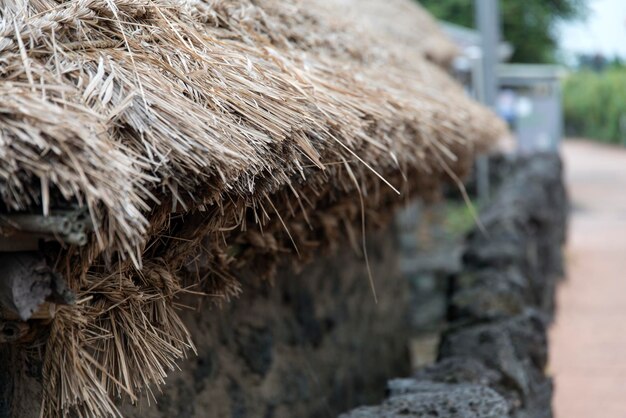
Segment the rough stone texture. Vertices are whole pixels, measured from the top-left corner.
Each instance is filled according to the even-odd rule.
[[[550,380],[542,375],[547,362],[547,352],[546,329],[544,321],[536,311],[530,311],[524,314],[509,319],[461,328],[450,332],[444,338],[440,352],[441,358],[469,358],[479,361],[488,369],[497,374],[498,378],[490,382],[490,386],[506,397],[511,403],[512,410],[524,409],[534,401],[535,393],[532,389],[538,384],[545,389],[544,380]]]
[[[457,275],[454,282],[455,289],[450,300],[450,317],[455,318],[472,318],[476,320],[490,320],[517,315],[523,312],[526,306],[531,303],[533,298],[527,278],[515,265],[502,268],[484,268],[476,271],[466,272]]]
[[[339,250],[335,256],[320,257],[297,274],[288,269],[280,272],[273,285],[260,281],[251,274],[243,274],[244,292],[240,298],[220,308],[204,309],[183,314],[198,348],[198,356],[180,365],[182,370],[171,374],[162,394],[157,394],[157,405],[124,406],[125,417],[151,418],[189,417],[270,418],[325,417],[334,416],[358,405],[379,402],[384,398],[388,376],[410,375],[410,363],[408,357],[409,282],[397,271],[397,251],[393,234],[388,232],[368,236],[368,253],[378,292],[378,305],[374,301],[363,259],[348,247]]]
[[[381,406],[361,407],[339,417],[342,418],[390,418],[413,417],[419,418],[426,417],[449,418],[505,418],[508,413],[508,403],[494,391],[484,386],[465,384],[459,384],[453,385],[428,382],[417,382],[411,378],[404,381],[394,381],[390,382],[392,392],[390,397]]]
[[[502,169],[507,175],[494,199],[481,214],[481,221],[488,234],[484,234],[478,227],[467,239],[467,250],[464,256],[464,271],[474,273],[493,268],[500,269],[517,268],[526,279],[524,286],[524,293],[529,306],[534,306],[551,316],[553,310],[555,285],[564,272],[562,249],[566,236],[567,210],[567,197],[562,178],[562,164],[558,155],[548,154],[537,154],[510,161],[513,171]],[[500,279],[497,274],[491,282],[494,283]]]
[[[0,267],[3,276],[0,282],[0,306],[8,308],[23,321],[27,321],[38,308],[52,292],[54,274],[44,261],[43,257],[34,252],[16,252],[14,253],[0,253]]]
[[[498,192],[480,215],[485,232],[478,228],[468,235],[463,270],[453,282],[450,311],[450,319],[454,325],[443,335],[440,353],[441,359],[471,359],[480,363],[474,370],[484,369],[486,384],[507,399],[512,417],[551,417],[552,380],[545,374],[548,358],[547,327],[553,314],[555,286],[564,273],[562,249],[565,240],[568,204],[562,177],[562,166],[558,155],[539,154],[508,161],[508,169],[502,158],[494,166],[505,174]],[[431,370],[429,374],[436,381],[441,374]],[[468,376],[467,369],[457,369],[460,376]],[[476,372],[468,381],[475,381],[481,375]]]
[[[461,271],[453,278],[448,296],[448,328],[442,336],[438,362],[419,371],[410,379],[394,380],[389,383],[390,397],[381,405],[356,409],[343,417],[348,418],[421,416],[448,417],[551,418],[552,381],[545,373],[548,360],[547,327],[553,314],[555,285],[563,274],[562,246],[564,242],[567,217],[567,198],[562,179],[562,167],[558,155],[541,154],[510,160],[499,157],[493,166],[503,175],[492,182],[501,186],[481,215],[482,229],[478,227],[468,235]]]
[[[41,374],[40,363],[32,359],[29,352],[20,347],[0,344],[0,418],[37,418],[41,416],[39,411],[42,387],[38,378]]]
[[[0,363],[0,418],[10,417],[10,407],[13,391],[11,375],[9,368],[10,362],[5,360],[10,357],[10,351],[8,348],[0,346],[0,358],[4,359]]]

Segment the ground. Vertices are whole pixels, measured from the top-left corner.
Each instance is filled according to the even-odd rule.
[[[555,378],[556,390],[554,404],[556,418],[586,418],[590,417],[617,418],[626,417],[626,150],[583,141],[566,141],[563,148],[567,179],[572,205],[572,215],[567,252],[568,274],[558,293],[558,306],[556,321],[551,334],[551,372]]]

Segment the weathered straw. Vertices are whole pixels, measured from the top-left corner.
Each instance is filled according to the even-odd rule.
[[[344,20],[349,20],[351,25],[359,27],[375,36],[377,41],[393,51],[396,56],[402,56],[408,53],[420,54],[442,67],[449,67],[454,59],[460,55],[460,49],[445,34],[436,21],[417,1],[395,0],[323,0],[323,4],[332,11],[332,15],[340,16]]]
[[[413,194],[427,195],[442,181],[466,173],[474,155],[504,131],[500,120],[464,96],[462,89],[425,58],[440,60],[422,46],[413,49],[406,39],[392,43],[395,35],[368,20],[339,19],[332,2],[319,0],[0,0],[0,198],[7,211],[49,211],[48,206],[68,201],[88,207],[97,231],[87,247],[62,249],[56,264],[78,296],[77,306],[61,309],[52,324],[44,358],[45,415],[116,416],[115,402],[120,395],[135,399],[152,384],[161,384],[167,372],[193,345],[176,312],[176,300],[184,288],[226,298],[241,291],[233,275],[242,264],[254,262],[259,275],[270,277],[278,259],[288,254],[303,262],[321,246],[330,244],[342,230],[354,238],[361,219],[360,195],[367,220],[374,224],[384,215],[380,212]],[[404,4],[402,13],[421,13]],[[412,30],[433,31],[430,23]]]

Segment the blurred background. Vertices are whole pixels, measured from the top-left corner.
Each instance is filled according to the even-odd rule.
[[[495,52],[497,60],[500,64],[497,74],[500,89],[497,100],[498,112],[514,126],[516,121],[525,124],[534,109],[527,100],[530,96],[560,95],[545,88],[530,93],[529,87],[535,83],[522,80],[542,77],[546,80],[555,77],[562,82],[555,88],[562,86],[562,97],[565,135],[572,137],[581,137],[609,143],[626,144],[626,101],[622,94],[626,71],[626,2],[618,0],[557,0],[551,1],[531,0],[522,2],[501,0],[497,4],[498,48]],[[464,72],[470,60],[480,54],[481,35],[475,3],[479,6],[490,2],[463,0],[422,0],[422,4],[441,21],[445,30],[466,52],[456,62],[457,69]],[[485,55],[493,52],[485,49]]]
[[[547,367],[554,380],[554,415],[559,418],[602,416],[607,417],[626,417],[626,398],[623,386],[626,381],[626,333],[622,332],[622,325],[626,319],[626,305],[621,298],[626,290],[624,254],[626,250],[626,98],[626,0],[421,0],[422,4],[439,20],[442,27],[463,51],[453,62],[454,73],[471,95],[493,108],[508,123],[514,137],[504,147],[518,154],[552,151],[560,152],[565,164],[565,176],[571,204],[567,249],[565,257],[566,278],[559,288],[550,337],[550,360]],[[479,201],[489,195],[494,168],[488,161],[478,160],[476,181]]]

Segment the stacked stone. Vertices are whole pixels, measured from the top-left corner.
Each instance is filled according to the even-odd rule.
[[[392,380],[389,384],[389,398],[380,406],[359,408],[341,417],[346,418],[387,417],[420,417],[424,416],[476,418],[551,418],[552,381],[546,373],[548,359],[547,327],[554,311],[554,293],[557,282],[563,275],[562,246],[564,242],[567,216],[567,198],[562,179],[562,165],[558,155],[541,154],[516,158],[507,164],[498,164],[507,174],[493,199],[481,214],[481,224],[467,237],[462,270],[453,280],[449,301],[450,328],[443,334],[437,363],[421,370],[413,378]]]

